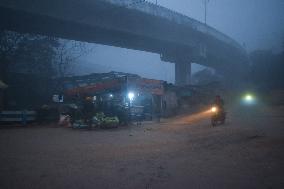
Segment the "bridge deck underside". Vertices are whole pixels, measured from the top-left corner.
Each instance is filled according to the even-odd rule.
[[[129,9],[119,7],[100,1],[94,1],[92,8],[84,6],[78,7],[71,6],[67,4],[64,8],[57,7],[62,5],[54,3],[54,7],[49,7],[50,10],[45,10],[42,6],[35,4],[33,9],[10,8],[4,8],[0,3],[0,28],[12,30],[20,32],[41,34],[82,41],[145,51],[161,54],[164,61],[175,62],[179,62],[180,60],[194,62],[219,69],[226,67],[235,67],[236,62],[241,62],[243,58],[242,54],[233,47],[216,39],[211,36],[198,32],[191,28],[185,25],[178,24],[168,20],[141,12]],[[206,56],[201,56],[200,49],[201,46],[206,46]],[[66,11],[65,16],[61,11]],[[63,2],[67,0],[59,0]]]

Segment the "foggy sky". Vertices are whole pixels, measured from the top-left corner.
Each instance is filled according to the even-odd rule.
[[[245,43],[248,51],[250,51],[261,48],[262,49],[271,49],[275,51],[279,50],[284,33],[284,0],[209,0],[208,9],[207,24],[230,36],[241,44]],[[200,21],[204,22],[204,0],[159,0],[158,2],[163,6],[168,7]]]
[[[279,51],[282,47],[282,42],[284,39],[284,0],[210,0],[208,4],[207,24],[228,35],[234,39],[246,48],[248,52],[258,49],[269,49],[273,51]],[[174,82],[174,64],[162,62],[158,54],[149,53],[113,47],[99,45],[95,45],[94,52],[85,57],[81,61],[85,63],[79,65],[82,72],[86,71],[90,72],[106,72],[110,70],[134,73],[150,78],[166,80],[170,82]],[[204,0],[158,0],[158,4],[186,15],[199,21],[204,22]],[[193,66],[193,71],[199,70],[197,66]],[[154,3],[155,0],[148,0]]]

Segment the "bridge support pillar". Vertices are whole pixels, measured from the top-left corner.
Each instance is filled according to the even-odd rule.
[[[191,80],[191,63],[189,62],[182,61],[180,62],[176,62],[175,65],[175,84],[179,86],[188,85],[190,84]]]

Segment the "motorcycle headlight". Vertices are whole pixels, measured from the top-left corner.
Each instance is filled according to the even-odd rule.
[[[212,113],[213,112],[217,112],[218,110],[218,108],[214,106],[214,107],[211,108]]]

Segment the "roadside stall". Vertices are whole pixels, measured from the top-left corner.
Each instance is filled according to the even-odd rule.
[[[81,127],[77,125],[90,125],[95,123],[96,126],[103,127],[115,127],[121,124],[127,124],[134,121],[139,123],[143,120],[148,119],[152,119],[153,115],[160,115],[161,109],[161,98],[163,94],[163,82],[158,80],[154,80],[142,78],[137,75],[114,72],[102,74],[93,74],[85,76],[80,76],[65,78],[63,79],[64,87],[63,96],[64,100],[64,104],[76,104],[81,115],[79,118],[72,115],[73,125]]]
[[[121,115],[118,112],[118,106],[122,104],[122,99],[121,91],[123,91],[125,87],[125,77],[119,74],[115,73],[108,73],[106,74],[94,74],[83,76],[70,77],[63,80],[64,88],[63,94],[64,98],[64,104],[74,104],[78,107],[76,111],[77,113],[71,115],[71,119],[74,127],[78,128],[85,127],[101,127],[99,128],[117,127],[119,123],[119,119],[117,115]]]

